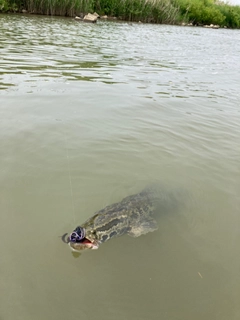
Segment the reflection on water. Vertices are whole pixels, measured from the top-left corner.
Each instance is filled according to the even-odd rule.
[[[0,272],[0,318],[6,320],[15,318],[17,313],[19,319],[63,319],[77,317],[83,319],[154,319],[214,320],[239,319],[240,313],[239,301],[240,287],[238,245],[239,241],[240,169],[239,162],[240,112],[239,83],[240,32],[236,30],[192,28],[168,26],[102,22],[95,24],[80,24],[71,19],[10,15],[0,15],[0,22],[0,146],[1,150],[0,167],[1,255]],[[129,195],[140,191],[146,186],[157,182],[161,184],[161,203],[158,220],[160,230],[135,239],[127,236],[114,239],[104,244],[97,250],[74,257],[66,244],[61,241],[61,236],[86,220],[96,211]]]

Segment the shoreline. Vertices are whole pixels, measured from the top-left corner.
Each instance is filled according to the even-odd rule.
[[[10,13],[31,15],[60,16],[74,18],[77,20],[87,22],[96,22],[99,18],[109,20],[146,23],[157,24],[192,26],[199,26],[216,29],[221,28],[240,29],[240,6],[236,5],[231,5],[220,0],[127,0],[70,0],[65,1],[39,0],[35,1],[25,0],[0,0],[0,13]]]
[[[123,19],[118,18],[114,16],[110,16],[104,15],[105,16],[100,16],[94,21],[84,21],[84,14],[82,14],[82,18],[78,16],[73,16],[53,15],[43,14],[27,12],[25,9],[24,12],[12,12],[4,13],[0,12],[0,16],[3,15],[8,15],[25,16],[27,17],[32,16],[41,17],[52,18],[50,17],[60,18],[71,19],[79,23],[85,23],[83,24],[96,22],[98,21],[97,20],[108,21],[119,23],[122,22],[122,23],[133,24],[147,24],[164,25],[168,25],[184,27],[193,27],[211,29],[225,29],[234,30],[237,28],[232,28],[225,26],[221,26],[212,24],[208,25],[195,24],[191,23],[187,23],[183,22],[174,24],[174,23],[169,24],[167,23],[141,22],[143,21],[131,21]]]

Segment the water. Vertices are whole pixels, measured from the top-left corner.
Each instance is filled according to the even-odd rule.
[[[239,297],[240,293],[239,219],[240,193],[240,97],[239,93],[240,73],[240,30],[192,28],[171,26],[100,22],[95,25],[78,23],[71,19],[10,15],[0,15],[0,56],[0,209],[1,215],[0,320],[25,319],[86,319],[143,320],[147,319],[186,320],[234,320],[240,317]],[[59,237],[90,217],[94,212],[133,193],[141,191],[145,186],[156,182],[161,185],[162,201],[158,231],[135,239],[126,236],[109,241],[98,249],[75,258]]]

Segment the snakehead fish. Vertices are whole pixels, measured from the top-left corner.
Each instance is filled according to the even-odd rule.
[[[126,197],[121,201],[108,206],[103,209],[96,212],[92,217],[76,228],[68,237],[68,242],[72,250],[79,252],[88,249],[98,249],[101,243],[103,243],[115,237],[118,237],[128,233],[129,236],[136,237],[158,229],[157,224],[153,217],[156,208],[155,205],[155,200],[154,193],[150,190],[146,189],[139,193]]]

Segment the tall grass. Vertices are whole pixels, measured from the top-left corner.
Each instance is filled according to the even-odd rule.
[[[20,11],[24,9],[31,13],[49,15],[69,16],[73,16],[77,14],[89,12],[93,10],[95,0],[0,0],[0,12],[15,11]]]
[[[94,9],[101,14],[105,14],[113,16],[120,17],[124,20],[131,21],[137,21],[159,23],[164,23],[173,24],[177,22],[179,16],[179,12],[178,8],[174,6],[170,0],[97,0],[95,3]]]
[[[71,16],[79,15],[83,13],[98,11],[97,12],[102,15],[109,15],[118,17],[124,20],[133,21],[137,21],[157,23],[164,23],[173,24],[179,22],[179,8],[172,3],[172,0],[21,0],[0,0],[0,12],[1,10],[1,3],[7,3],[7,8],[11,11],[12,7],[19,10],[25,9],[29,12],[37,14]]]
[[[30,12],[32,13],[50,15],[69,16],[73,16],[80,13],[85,12],[91,11],[93,7],[93,0],[25,0],[27,1],[23,1],[26,9]]]

